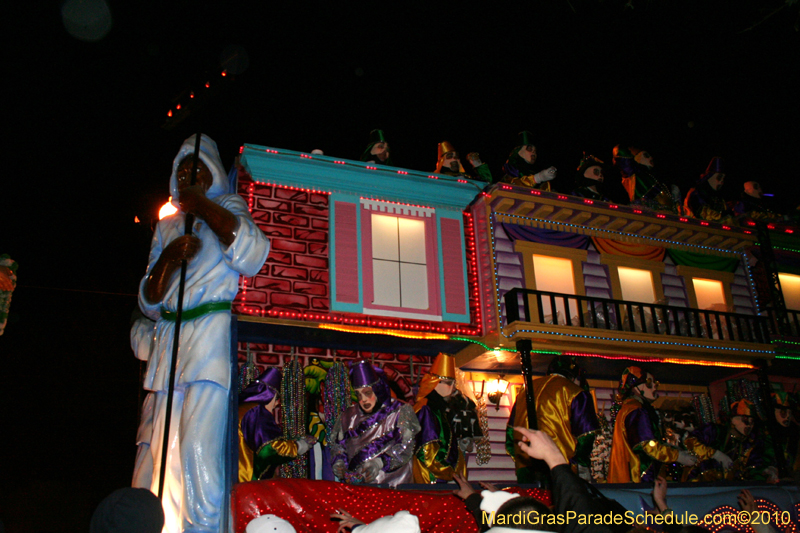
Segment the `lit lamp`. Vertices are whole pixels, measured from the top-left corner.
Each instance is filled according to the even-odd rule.
[[[485,387],[485,380],[481,380],[480,385],[480,391],[478,387],[478,382],[474,380],[471,380],[471,385],[475,399],[479,399],[483,396]]]
[[[503,396],[507,391],[509,383],[503,379],[504,375],[500,375],[497,379],[488,383],[487,397],[491,403],[495,404],[496,411],[499,411],[500,402]]]
[[[170,195],[168,202],[161,207],[159,211],[159,220],[172,215],[177,212],[177,208],[171,203],[172,198]]]

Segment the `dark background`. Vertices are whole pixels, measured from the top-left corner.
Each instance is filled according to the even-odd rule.
[[[9,253],[20,265],[6,333],[0,338],[3,461],[0,467],[0,516],[8,531],[43,532],[86,531],[93,508],[110,491],[129,484],[135,450],[140,368],[128,345],[129,325],[158,207],[166,201],[171,162],[182,141],[199,128],[217,141],[225,164],[229,167],[243,142],[358,159],[373,128],[383,128],[398,166],[426,171],[435,168],[437,142],[449,139],[463,154],[477,150],[497,175],[521,129],[533,131],[542,164],[560,168],[555,188],[567,192],[583,150],[608,161],[614,144],[635,145],[650,151],[662,176],[687,190],[714,155],[726,158],[726,195],[736,197],[744,181],[758,179],[783,210],[797,206],[799,33],[798,6],[775,0],[732,2],[725,0],[558,0],[509,3],[363,3],[169,2],[108,0],[114,26],[97,42],[83,42],[66,32],[58,2],[7,2],[2,9],[5,162],[0,197],[0,253]],[[247,52],[248,66],[241,74],[219,77],[234,44]],[[182,103],[181,122],[167,130],[167,111]]]

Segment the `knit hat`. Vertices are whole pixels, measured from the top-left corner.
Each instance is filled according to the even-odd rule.
[[[246,533],[296,533],[296,530],[291,523],[273,514],[268,514],[256,518],[249,522],[246,527]]]
[[[109,495],[99,504],[92,517],[90,525],[90,533],[160,533],[164,525],[164,514],[161,502],[151,491],[141,488],[126,487],[115,491]]]

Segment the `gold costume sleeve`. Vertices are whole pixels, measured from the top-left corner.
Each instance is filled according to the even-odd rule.
[[[281,438],[277,438],[269,443],[278,455],[285,457],[289,457],[293,458],[298,456],[298,441]]]
[[[701,462],[711,458],[717,450],[701,442],[695,437],[688,437],[685,441],[685,445],[688,450],[696,455]]]
[[[677,461],[679,454],[679,449],[671,447],[660,441],[650,440],[638,444],[635,448],[638,448],[651,457],[658,461],[666,463],[673,463]]]

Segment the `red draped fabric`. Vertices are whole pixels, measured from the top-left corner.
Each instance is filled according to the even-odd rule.
[[[404,509],[417,516],[423,533],[473,533],[478,531],[473,517],[467,510],[463,502],[449,491],[412,491],[377,488],[325,481],[314,481],[299,479],[280,479],[236,484],[232,491],[232,519],[234,533],[244,533],[246,526],[252,519],[265,514],[273,514],[290,522],[299,533],[336,532],[338,522],[330,520],[330,514],[339,508],[348,511],[355,517],[367,523]],[[550,495],[548,491],[536,489],[509,489],[514,492],[532,496],[550,506]]]
[[[608,239],[596,237],[591,238],[598,252],[608,254],[628,256],[646,260],[663,261],[665,256],[665,248],[663,247],[624,242]]]

